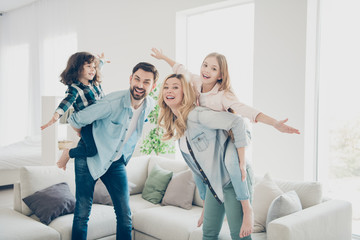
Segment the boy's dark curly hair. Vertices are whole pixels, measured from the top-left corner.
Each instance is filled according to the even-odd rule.
[[[98,86],[101,82],[101,75],[99,69],[99,61],[95,56],[90,53],[86,52],[77,52],[70,57],[67,63],[66,69],[61,73],[60,78],[60,82],[68,86],[69,86],[73,83],[78,81],[80,75],[83,70],[83,65],[95,62],[96,69],[96,73],[92,81]]]

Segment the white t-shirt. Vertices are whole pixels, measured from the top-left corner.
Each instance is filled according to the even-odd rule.
[[[128,140],[134,132],[136,128],[139,117],[141,112],[142,112],[143,108],[143,103],[141,106],[136,109],[135,110],[132,106],[131,108],[133,113],[133,115],[128,128],[127,131],[123,145],[124,146],[125,146]],[[115,158],[114,161],[118,160],[122,155],[122,151],[119,151],[119,152]]]

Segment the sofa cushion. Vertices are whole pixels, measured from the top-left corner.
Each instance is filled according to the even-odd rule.
[[[292,213],[297,212],[302,210],[302,208],[300,200],[298,196],[294,190],[293,190],[279,196],[273,200],[269,208],[267,215],[266,223],[266,227],[267,229],[269,223],[274,220],[281,217],[288,215]]]
[[[160,203],[164,195],[166,189],[172,177],[173,173],[173,172],[163,169],[157,165],[155,165],[152,170],[147,179],[142,193],[142,197],[152,203],[156,204]]]
[[[94,204],[92,206],[91,213],[88,224],[88,232],[87,239],[101,239],[108,236],[112,236],[116,234],[116,217],[113,206]],[[71,240],[72,227],[73,219],[73,214],[68,214],[70,215],[65,215],[57,218],[52,221],[48,226],[58,231],[61,235],[61,240]]]
[[[21,194],[21,199],[26,197],[38,191],[46,188],[50,186],[58,183],[65,182],[69,185],[71,193],[75,196],[75,188],[74,171],[69,165],[66,171],[64,171],[55,166],[29,166],[27,167],[22,167],[20,170],[20,182],[21,186],[20,190]],[[27,215],[31,215],[33,213],[23,201],[21,208],[23,214]]]
[[[162,205],[166,206],[167,205],[177,206],[186,209],[191,209],[194,195],[195,184],[192,173],[190,169],[184,171],[174,174],[174,175],[168,185],[166,190],[162,201]]]
[[[254,213],[254,232],[261,232],[265,231],[266,222],[268,210],[271,203],[275,198],[283,193],[282,191],[272,179],[269,174],[265,174],[264,178],[255,186],[254,191],[253,209]]]
[[[158,204],[154,204],[142,198],[142,194],[135,194],[130,196],[130,207],[131,211],[133,214],[140,211],[144,209],[157,207],[161,207],[162,206]]]
[[[164,169],[168,170],[175,173],[178,172],[180,172],[189,169],[186,163],[183,159],[179,160],[180,159],[171,159],[163,157],[157,156],[151,156],[151,158],[149,162],[148,171],[148,173],[149,175],[154,165],[157,165]]]
[[[31,195],[24,198],[23,200],[26,204],[34,213],[40,220],[43,223],[48,225],[52,220],[60,216],[68,214],[73,213],[75,206],[75,198],[70,191],[67,183],[59,183],[46,188],[42,190],[38,191]]]
[[[0,239],[18,239],[41,240],[60,240],[61,238],[59,232],[58,232],[52,228],[47,226],[24,215],[18,212],[11,209],[5,208],[0,208]]]
[[[95,185],[93,199],[93,203],[96,204],[111,205],[112,207],[113,203],[111,197],[106,187],[100,178],[98,180]],[[130,193],[132,189],[136,187],[134,183],[128,182],[129,191]]]
[[[190,210],[186,210],[178,207],[170,206],[162,206],[164,207],[151,208],[143,210],[133,214],[133,225],[135,230],[141,232],[145,233],[157,239],[186,240],[189,239],[190,233],[197,228],[197,222],[202,212],[202,208],[195,206]]]
[[[145,182],[148,176],[148,167],[151,156],[141,156],[139,157],[132,157],[128,163],[126,167],[128,181],[133,183],[136,185],[132,190],[131,188],[130,194],[137,194],[142,192],[144,187]]]
[[[281,188],[283,192],[289,192],[287,191],[295,190],[301,202],[302,206],[303,209],[316,205],[320,203],[321,203],[323,196],[322,184],[320,182],[302,181],[293,181],[279,180],[275,180],[276,184]]]

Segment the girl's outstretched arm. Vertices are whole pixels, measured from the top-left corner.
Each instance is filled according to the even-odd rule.
[[[151,49],[153,53],[151,53],[151,57],[152,56],[157,59],[166,61],[170,66],[171,67],[173,67],[174,66],[176,62],[168,57],[162,53],[162,50],[159,50],[155,48],[153,48]]]
[[[281,120],[277,120],[265,114],[261,113],[259,113],[256,118],[256,121],[273,126],[275,128],[279,131],[283,133],[287,133],[291,134],[295,133],[296,134],[300,134],[300,132],[299,130],[285,124],[288,120],[288,119]]]

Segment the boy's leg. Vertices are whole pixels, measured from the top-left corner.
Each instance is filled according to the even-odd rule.
[[[231,183],[224,187],[224,205],[225,211],[227,218],[231,234],[231,238],[234,240],[240,240],[238,239],[247,240],[251,240],[251,235],[247,236],[248,237],[240,238],[240,236],[239,236],[243,221],[243,210],[240,202],[236,199],[236,195],[233,187]]]
[[[86,240],[87,234],[88,222],[91,210],[94,188],[96,181],[92,177],[89,171],[87,164],[86,158],[77,158],[75,162],[75,172],[76,194],[76,204],[74,214],[72,232],[72,239],[82,240]]]
[[[116,240],[131,240],[132,223],[130,206],[129,205],[129,196],[128,183],[126,171],[124,163],[123,158],[121,158],[113,163],[105,174],[101,178],[107,189],[112,199],[115,211],[117,223],[117,227]]]
[[[223,204],[219,204],[217,200],[214,197],[209,189],[207,188],[205,199],[204,209],[203,232],[203,240],[217,240],[220,231],[223,223],[225,213],[224,206]]]
[[[92,130],[92,124],[91,124],[84,126],[81,130],[81,140],[82,140],[84,144],[80,145],[79,145],[75,148],[70,149],[69,153],[69,157],[72,158],[83,157],[81,158],[91,157],[95,155],[96,155],[97,151],[96,145],[93,137]]]
[[[86,156],[89,157],[96,155],[97,151],[96,145],[94,139],[92,129],[92,124],[88,124],[90,125],[87,125],[81,129],[81,135],[86,146]]]

